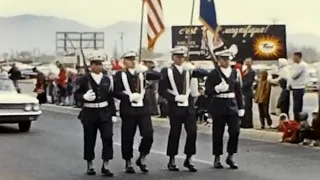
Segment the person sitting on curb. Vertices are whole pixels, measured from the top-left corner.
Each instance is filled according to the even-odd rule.
[[[279,128],[282,133],[283,131],[283,134],[281,142],[296,143],[297,143],[298,139],[298,135],[300,127],[300,124],[295,121],[291,120],[289,120],[287,115],[285,113],[281,113],[283,114],[280,114],[279,119],[280,124]]]
[[[320,136],[320,122],[318,118],[318,112],[313,112],[312,115],[312,125],[310,126],[307,120],[303,121],[300,122],[299,140],[300,144],[300,145],[319,146]]]

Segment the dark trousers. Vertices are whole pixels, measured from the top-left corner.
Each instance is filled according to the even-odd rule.
[[[207,110],[203,109],[198,109],[196,115],[196,119],[200,122],[206,122],[208,118],[205,114],[206,112],[207,114]]]
[[[182,128],[182,124],[184,124],[185,130],[187,135],[186,142],[184,150],[185,155],[194,155],[196,152],[197,127],[195,114],[187,114],[185,115],[169,115],[170,125],[170,130],[168,139],[167,150],[167,155],[171,157],[176,156],[178,153],[180,137]]]
[[[225,125],[227,124],[228,128],[229,138],[227,146],[227,151],[230,155],[231,154],[237,153],[238,149],[238,145],[240,130],[240,120],[238,116],[234,115],[223,115],[219,116],[213,116],[214,121],[213,122],[214,124],[212,128],[213,135],[212,133],[213,147],[213,155],[218,156],[222,155],[223,153],[223,137],[225,129]]]
[[[265,126],[265,120],[267,120],[267,123],[270,127],[272,124],[272,120],[269,113],[269,104],[260,103],[258,104],[259,114],[260,122],[263,129]]]
[[[168,107],[166,103],[159,103],[160,113],[160,117],[167,117]]]
[[[299,121],[299,113],[302,112],[303,104],[304,89],[294,89],[292,90],[293,96],[293,105],[294,119],[297,121]]]
[[[107,121],[95,120],[91,120],[87,119],[89,120],[82,120],[82,122],[84,133],[84,159],[88,161],[94,160],[95,156],[95,150],[94,152],[96,141],[97,131],[99,130],[101,137],[103,147],[102,152],[102,159],[106,161],[113,159],[113,124],[111,120]]]
[[[245,113],[243,119],[242,117],[241,126],[243,128],[253,128],[253,115],[252,108],[253,100],[251,96],[244,96]]]
[[[147,115],[133,115],[131,116],[122,116],[121,137],[121,146],[122,156],[124,160],[131,160],[133,157],[133,152],[134,138],[136,131],[137,127],[139,127],[140,135],[142,137],[141,142],[139,148],[139,152],[142,154],[146,155],[150,153],[150,150],[153,143],[153,128],[152,124],[151,117]]]

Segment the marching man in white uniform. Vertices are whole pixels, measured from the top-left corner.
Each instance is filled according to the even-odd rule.
[[[90,61],[90,66],[91,72],[81,77],[78,81],[78,87],[75,93],[76,98],[83,103],[83,107],[78,117],[80,119],[83,126],[84,136],[84,158],[87,162],[87,175],[95,175],[96,173],[94,166],[95,153],[94,152],[96,141],[97,131],[99,130],[101,136],[103,148],[102,151],[102,159],[103,161],[101,169],[101,173],[106,176],[112,177],[113,173],[109,170],[108,165],[110,160],[113,159],[113,124],[116,120],[116,110],[113,97],[113,81],[112,77],[105,76],[102,72],[103,68],[102,63],[105,59],[106,56],[102,53],[98,51],[95,51],[86,58]]]
[[[197,78],[202,78],[208,74],[205,70],[196,69],[191,63],[184,62],[187,52],[187,48],[179,46],[175,48],[171,51],[173,63],[171,67],[162,69],[161,74],[162,74],[162,78],[159,83],[159,95],[165,98],[168,102],[169,110],[168,114],[170,121],[170,131],[168,139],[167,154],[170,158],[167,166],[170,171],[179,171],[179,169],[175,163],[175,156],[178,155],[179,143],[182,126],[183,123],[187,134],[187,138],[184,151],[186,158],[184,165],[190,172],[196,172],[197,170],[191,162],[191,158],[196,152],[196,139],[197,135],[196,112],[193,100],[198,94],[198,85]]]

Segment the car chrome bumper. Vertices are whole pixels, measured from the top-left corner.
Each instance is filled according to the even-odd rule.
[[[42,113],[42,111],[24,112],[26,111],[18,111],[6,110],[4,113],[4,110],[0,110],[0,123],[16,123],[26,121],[36,121],[38,118]]]

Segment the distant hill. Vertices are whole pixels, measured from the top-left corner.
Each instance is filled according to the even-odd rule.
[[[121,21],[112,25],[99,29],[87,26],[76,21],[49,16],[19,15],[20,16],[4,17],[0,18],[0,52],[10,52],[11,50],[15,50],[19,51],[24,50],[30,51],[36,48],[40,48],[41,52],[51,53],[55,53],[55,33],[58,31],[101,31],[105,32],[105,49],[112,51],[115,44],[117,44],[118,50],[121,53],[120,31],[124,33],[124,50],[137,50],[139,43],[139,33],[140,27],[139,23],[126,21]],[[320,37],[313,34],[293,34],[287,36],[288,42],[289,43],[300,46],[306,45],[315,47],[320,50]],[[164,35],[161,37],[156,45],[156,51],[161,52],[167,52],[171,45],[171,28],[168,27]],[[143,36],[144,45],[146,45],[146,36]]]

